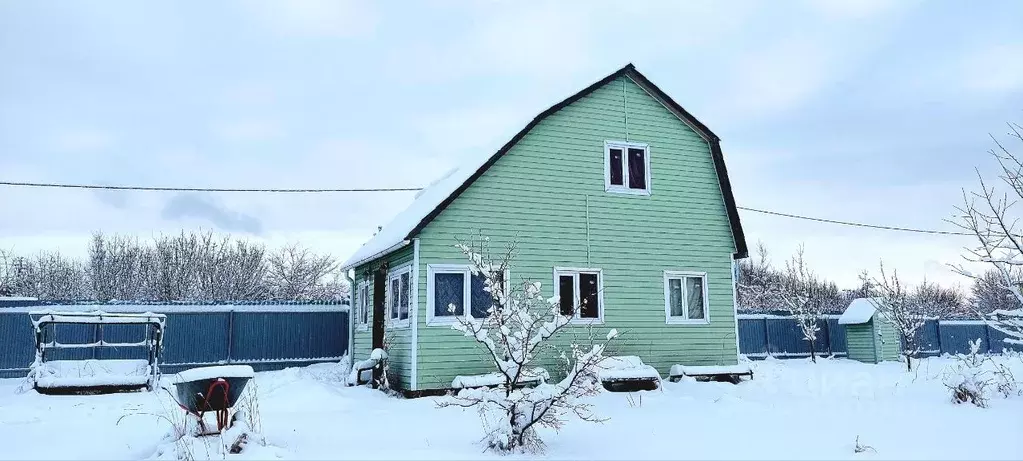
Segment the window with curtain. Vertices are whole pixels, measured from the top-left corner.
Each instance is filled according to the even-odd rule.
[[[572,315],[575,320],[597,322],[602,321],[602,311],[600,291],[600,270],[589,270],[557,269],[555,273],[557,281],[560,311],[562,315]]]
[[[707,309],[705,283],[706,274],[695,274],[672,272],[666,272],[665,277],[666,314],[668,322],[707,322]]]
[[[607,191],[612,192],[645,195],[649,194],[649,147],[645,144],[626,142],[606,141],[605,146],[605,185]]]
[[[409,318],[411,294],[410,267],[406,267],[398,269],[388,275],[388,288],[386,301],[388,306],[387,315],[388,320],[399,323],[405,323]]]
[[[486,290],[485,277],[481,274],[473,275],[467,265],[457,265],[439,264],[428,266],[428,322],[449,323],[455,321],[456,317],[468,314],[474,318],[485,318],[494,304],[491,292]],[[449,304],[456,306],[453,312],[448,309]],[[502,280],[507,278],[507,272]]]

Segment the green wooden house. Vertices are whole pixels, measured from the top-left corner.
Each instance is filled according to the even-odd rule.
[[[542,282],[545,295],[586,302],[561,340],[566,343],[590,332],[601,338],[613,327],[621,333],[614,354],[639,356],[665,376],[672,365],[726,365],[738,363],[734,273],[735,260],[747,256],[747,247],[733,197],[718,137],[630,64],[540,113],[495,153],[443,177],[422,191],[410,205],[343,264],[353,275],[353,316],[351,340],[354,361],[367,358],[374,346],[386,344],[393,386],[409,392],[450,388],[454,377],[495,371],[476,343],[450,328],[455,315],[482,315],[490,301],[479,277],[473,277],[455,241],[483,234],[497,250],[514,241],[518,249],[508,278]],[[560,367],[552,356],[541,361],[554,376]],[[387,318],[374,324],[374,311]],[[453,314],[445,306],[456,304]]]
[[[900,348],[900,341],[895,327],[881,315],[877,311],[875,300],[868,298],[859,298],[852,301],[849,306],[840,317],[838,323],[846,328],[846,335],[848,358],[867,363],[877,363],[883,361],[894,361],[899,360]]]

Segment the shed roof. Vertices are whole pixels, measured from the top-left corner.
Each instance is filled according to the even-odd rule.
[[[853,300],[837,321],[840,325],[859,324],[868,323],[877,311],[876,302],[873,298],[858,298]]]
[[[419,193],[411,205],[398,215],[342,264],[347,269],[382,256],[404,246],[491,166],[542,120],[619,77],[627,76],[690,127],[709,143],[736,249],[734,259],[747,258],[748,250],[720,146],[720,138],[643,75],[631,63],[540,113],[510,140],[496,152],[450,172]]]

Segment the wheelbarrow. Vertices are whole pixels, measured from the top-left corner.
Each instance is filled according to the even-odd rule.
[[[234,421],[229,418],[229,412],[239,398],[247,383],[253,376],[253,369],[246,365],[231,365],[194,368],[176,374],[173,379],[178,404],[196,423],[192,432],[197,436],[218,434],[230,427]],[[204,415],[209,412],[215,412],[217,425],[216,431],[206,427]]]

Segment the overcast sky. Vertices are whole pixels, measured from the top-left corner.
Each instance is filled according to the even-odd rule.
[[[0,180],[214,187],[378,187],[423,185],[468,157],[493,152],[538,112],[630,62],[721,136],[736,199],[739,205],[842,220],[947,230],[963,187],[975,187],[974,165],[990,170],[988,133],[1004,134],[1006,120],[1023,121],[1023,2],[884,1],[774,2],[488,2],[390,2],[386,5],[352,1],[230,2],[45,2],[0,0]],[[166,193],[25,189],[0,187],[0,246],[23,254],[49,248],[80,256],[91,231],[134,233],[143,236],[194,228],[212,229],[278,244],[295,240],[344,258],[411,201],[412,193],[289,195]],[[905,234],[805,222],[741,212],[750,246],[764,240],[778,263],[804,242],[808,259],[824,275],[850,286],[861,268],[875,269],[880,258],[914,282],[922,278],[955,283],[945,264],[958,261],[967,238]]]

